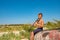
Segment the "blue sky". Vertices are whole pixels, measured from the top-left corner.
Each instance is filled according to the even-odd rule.
[[[37,18],[38,13],[41,13],[39,12],[43,13],[43,19],[45,23],[49,21],[53,21],[53,19],[57,19],[60,20],[60,0],[0,0],[0,24],[20,24],[33,23]]]

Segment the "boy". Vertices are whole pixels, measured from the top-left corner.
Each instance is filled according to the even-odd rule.
[[[37,29],[32,32],[31,32],[30,36],[30,40],[34,40],[34,35],[39,32],[43,30],[44,22],[42,18],[43,15],[41,14],[43,13],[39,13],[38,15],[38,19],[33,25],[37,27]]]

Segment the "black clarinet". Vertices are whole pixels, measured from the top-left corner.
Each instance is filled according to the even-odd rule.
[[[39,23],[40,19],[39,17],[33,24],[34,27],[35,22]]]

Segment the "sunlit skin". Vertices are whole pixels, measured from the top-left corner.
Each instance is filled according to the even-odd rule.
[[[34,26],[38,27],[36,28],[41,27],[39,28],[43,27],[44,23],[44,21],[42,19],[42,15],[38,15],[39,20],[40,18],[39,25],[36,21],[34,25]]]
[[[35,22],[34,25],[35,26],[38,28],[40,28],[44,26],[44,21],[42,19],[42,15],[38,15],[39,20],[40,18],[39,23]],[[30,40],[34,40],[34,35],[33,30],[30,35]]]

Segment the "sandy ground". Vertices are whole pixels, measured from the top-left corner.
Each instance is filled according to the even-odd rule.
[[[11,33],[11,32],[0,32],[0,36],[3,36],[1,35],[6,34]],[[19,35],[19,33],[20,31],[12,31],[13,34],[14,33],[15,35]]]

